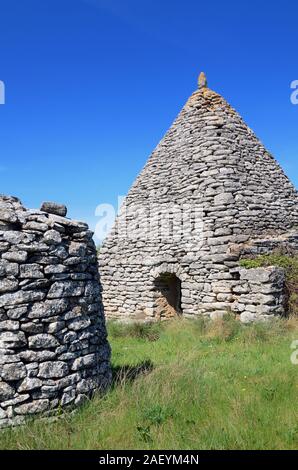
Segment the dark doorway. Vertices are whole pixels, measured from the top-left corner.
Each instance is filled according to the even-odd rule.
[[[182,314],[181,301],[181,281],[175,274],[169,273],[162,273],[154,280],[155,288],[157,295],[156,301],[157,307],[157,316],[161,318],[171,318]]]

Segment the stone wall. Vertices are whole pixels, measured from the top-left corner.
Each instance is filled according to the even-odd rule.
[[[231,286],[231,291],[234,296],[234,302],[232,306],[233,311],[240,314],[240,320],[244,323],[248,323],[257,320],[267,320],[277,315],[284,316],[286,311],[285,274],[284,269],[272,266],[272,267],[248,269],[238,269],[240,281]]]
[[[248,243],[240,244],[236,249],[240,254],[242,258],[252,258],[261,255],[277,252],[281,254],[288,255],[290,256],[298,252],[298,226],[297,228],[279,235],[273,236],[273,235],[265,237],[255,238],[250,239]]]
[[[22,422],[24,417],[41,412],[51,413],[56,407],[78,404],[97,389],[105,390],[111,381],[110,360],[110,349],[107,341],[95,247],[92,236],[86,224],[65,218],[67,208],[53,204],[44,204],[41,211],[26,210],[16,198],[1,196],[0,201],[0,427]]]

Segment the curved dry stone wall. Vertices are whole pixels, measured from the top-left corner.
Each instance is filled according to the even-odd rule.
[[[51,413],[57,407],[78,404],[96,389],[105,389],[111,381],[110,362],[110,350],[107,340],[97,263],[96,251],[91,232],[86,224],[66,219],[66,207],[52,203],[44,203],[40,211],[26,210],[17,198],[0,196],[0,427],[22,422],[26,416],[42,412]]]

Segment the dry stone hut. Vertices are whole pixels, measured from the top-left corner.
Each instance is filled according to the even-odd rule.
[[[0,427],[22,422],[26,416],[42,412],[50,413],[58,407],[78,404],[95,390],[107,388],[111,380],[110,359],[110,349],[107,342],[95,246],[87,224],[67,219],[65,206],[48,203],[44,204],[41,211],[26,210],[17,198],[0,196]]]
[[[106,239],[100,251],[99,259],[106,316],[120,319],[150,319],[179,315],[190,316],[203,314],[214,317],[230,311],[240,315],[243,322],[285,313],[284,272],[274,267],[249,271],[239,268],[239,259],[244,255],[268,252],[283,243],[297,249],[298,205],[297,192],[276,161],[268,152],[234,109],[218,94],[208,88],[205,75],[199,76],[199,89],[190,97],[170,129],[154,151],[129,192],[113,229]]]

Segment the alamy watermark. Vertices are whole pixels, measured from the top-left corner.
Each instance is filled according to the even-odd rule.
[[[185,242],[194,243],[198,246],[202,241],[204,231],[203,220],[204,211],[202,207],[194,203],[183,203],[149,202],[141,204],[136,204],[126,200],[123,196],[118,196],[118,211],[110,204],[100,204],[95,211],[95,215],[101,218],[96,225],[95,234],[99,240],[103,240],[112,229],[115,237],[120,240],[133,240],[136,242],[144,242],[158,239],[164,242],[178,242],[182,240]]]
[[[5,103],[5,86],[4,82],[0,80],[0,105],[4,105]]]
[[[291,103],[294,105],[298,105],[298,80],[293,80],[291,84],[291,89],[295,90],[291,93]]]
[[[298,365],[298,340],[294,340],[291,344],[291,349],[294,350],[292,354],[291,355],[291,361],[293,365]]]

